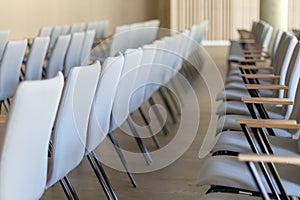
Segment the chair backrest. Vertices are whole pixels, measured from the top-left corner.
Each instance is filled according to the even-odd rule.
[[[119,83],[120,77],[123,67],[124,62],[124,58],[122,54],[118,55],[120,56],[114,57],[109,57],[105,60],[95,96],[90,116],[87,135],[87,140],[86,145],[87,153],[89,153],[95,149],[105,138],[109,130],[111,115],[112,108],[117,89]]]
[[[61,35],[65,35],[70,34],[70,25],[64,25],[62,26]]]
[[[86,31],[84,40],[82,46],[80,57],[80,62],[79,60],[80,65],[84,65],[88,64],[89,58],[91,51],[92,47],[95,37],[96,30],[89,30],[87,31]]]
[[[278,29],[276,33],[275,38],[273,44],[271,56],[272,60],[276,57],[275,56],[278,46],[279,42],[283,32],[283,30],[279,29]]]
[[[104,20],[96,22],[96,34],[95,38],[104,38],[106,34],[108,27],[109,21],[107,20]]]
[[[101,68],[99,62],[97,62],[91,66],[73,67],[67,79],[55,124],[52,143],[53,144],[52,161],[50,164],[47,185],[48,188],[64,177],[80,163],[85,153],[86,137],[88,123],[89,119],[90,111],[100,75]]]
[[[3,100],[9,98],[14,94],[18,84],[19,84],[19,80],[20,70],[26,49],[27,45],[27,40],[21,40],[19,41],[10,41],[8,42],[6,47],[4,53],[0,66],[0,100]]]
[[[144,45],[142,49],[143,51],[143,55],[141,61],[140,67],[139,68],[137,77],[133,91],[130,101],[130,105],[129,112],[131,113],[133,112],[141,106],[147,99],[145,99],[146,88],[148,87],[149,82],[148,82],[151,72],[157,48],[155,44],[151,44],[149,45]]]
[[[49,47],[51,50],[54,46],[58,38],[62,33],[63,29],[63,26],[55,26],[53,29],[53,30],[50,37],[50,42]]]
[[[10,30],[1,30],[0,33],[0,59],[2,59],[3,53],[7,43],[9,36]]]
[[[122,26],[118,26],[115,28],[115,32],[112,38],[110,49],[110,51],[109,55],[112,56],[113,56],[118,52],[124,53],[126,51],[127,47],[127,42],[128,36],[130,33],[130,26],[128,25],[124,25]]]
[[[52,27],[48,26],[43,26],[45,27],[41,27],[38,34],[38,37],[47,37],[51,35]]]
[[[63,72],[64,76],[67,77],[71,69],[72,68],[76,66],[80,66],[80,55],[82,48],[83,43],[85,36],[85,32],[75,32],[74,34],[73,32],[71,39],[70,44],[67,51],[66,55],[65,64]]]
[[[300,43],[298,42],[295,47],[292,55],[290,61],[287,73],[286,76],[285,86],[286,84],[288,86],[288,90],[284,92],[284,97],[288,98],[292,101],[295,101],[295,98],[297,90],[297,86],[299,81],[300,75]],[[295,104],[299,104],[300,102],[295,102],[294,105],[289,105],[285,107],[284,108],[285,118],[288,119],[289,119],[292,112],[293,108]]]
[[[61,35],[63,36],[59,36],[55,45],[53,49],[52,50],[49,60],[47,68],[46,77],[49,78],[50,78],[56,75],[56,73],[63,70],[63,68],[65,57],[70,41],[71,36],[69,35]]]
[[[77,32],[81,32],[85,31],[85,24],[83,23],[75,23],[77,24],[72,24],[70,30],[70,34],[77,33]]]
[[[114,130],[118,127],[122,125],[123,123],[127,118],[130,113],[129,114],[129,110],[130,100],[132,95],[141,61],[142,57],[142,49],[138,48],[140,49],[129,49],[125,52],[124,57],[125,58],[122,72],[119,85],[117,89],[117,91],[112,110],[112,120],[111,124],[110,131]]]
[[[40,80],[42,77],[42,71],[44,63],[45,58],[47,51],[49,45],[50,39],[49,37],[36,37],[33,41],[33,43],[30,49],[30,51],[27,62],[26,63],[25,80]]]
[[[14,100],[12,104],[7,123],[6,132],[2,135],[4,139],[2,140],[0,160],[0,199],[4,200],[15,199],[40,199],[45,189],[47,174],[48,152],[48,148],[50,137],[61,95],[64,80],[62,73],[56,77],[52,79],[40,81],[25,81],[21,83],[16,91]]]

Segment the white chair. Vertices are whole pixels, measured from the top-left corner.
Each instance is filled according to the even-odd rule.
[[[90,66],[76,67],[72,68],[66,82],[62,99],[56,120],[52,136],[52,148],[51,157],[49,163],[49,168],[47,184],[47,188],[51,187],[54,184],[59,181],[66,180],[69,172],[77,167],[83,158],[85,152],[86,140],[86,136],[90,111],[100,74],[101,68],[99,63],[96,63]],[[78,198],[75,191],[71,190],[72,194],[75,199]]]
[[[85,31],[85,24],[83,23],[74,23],[76,24],[72,24],[70,30],[70,34],[77,33],[77,32],[81,32]]]
[[[80,57],[82,49],[83,43],[85,36],[85,32],[76,32],[72,34],[71,40],[66,54],[65,63],[63,71],[64,76],[67,77],[71,68],[76,67],[74,66],[79,66],[81,65],[80,61],[81,57]]]
[[[48,48],[50,39],[49,37],[38,37],[34,38],[26,64],[25,75],[25,80],[38,80],[42,79],[42,73],[44,62]]]
[[[7,43],[10,31],[11,30],[1,30],[0,33],[0,59],[2,59],[3,53]]]
[[[53,29],[53,30],[50,37],[50,42],[49,47],[51,50],[54,46],[56,42],[56,41],[60,35],[61,35],[63,30],[63,26],[55,26]]]
[[[70,25],[64,25],[62,26],[61,35],[65,35],[70,34]]]
[[[59,36],[56,43],[51,52],[51,53],[46,69],[45,68],[46,74],[46,78],[50,78],[54,76],[55,76],[56,73],[63,70],[64,63],[65,57],[70,41],[71,36],[69,35],[61,35],[63,36]]]
[[[103,38],[107,35],[106,34],[108,27],[109,21],[107,20],[103,20],[101,21],[97,21],[96,24],[96,34],[95,38]]]
[[[98,147],[108,134],[110,123],[111,118],[111,114],[113,103],[117,90],[122,69],[123,69],[124,59],[123,55],[120,55],[116,57],[108,57],[103,64],[102,71],[93,103],[90,116],[87,134],[86,149],[86,154],[93,169],[97,177],[99,177],[97,170],[94,166],[98,167],[114,199],[117,199],[115,192],[111,185],[109,180],[101,164],[94,151]],[[135,185],[135,182],[127,167],[127,164],[125,162],[125,169]],[[100,177],[98,179],[103,188],[103,184]]]
[[[0,171],[0,199],[4,200],[17,199],[40,199],[45,189],[47,174],[48,150],[48,146],[52,129],[59,103],[63,86],[63,75],[59,74],[55,78],[41,81],[27,81],[20,83],[16,91],[14,100],[12,104],[11,110],[8,116],[5,133],[1,133]]]
[[[80,65],[87,65],[89,61],[89,57],[91,52],[92,47],[95,37],[95,30],[90,30],[86,31],[84,40],[83,42],[81,51],[80,56],[80,62],[79,60]]]
[[[21,69],[22,61],[24,57],[27,45],[27,40],[22,40],[18,41],[9,41],[6,46],[2,60],[0,66],[0,99],[4,104],[7,111],[8,107],[6,103],[5,105],[5,99],[6,100],[13,96],[17,87],[19,83],[20,69]],[[8,102],[9,104],[9,99]]]
[[[45,27],[41,27],[38,34],[38,37],[50,37],[52,29],[52,27],[48,26],[43,26]]]

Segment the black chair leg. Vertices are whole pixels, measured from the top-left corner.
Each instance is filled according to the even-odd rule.
[[[178,115],[181,115],[181,111],[179,103],[177,102],[175,98],[173,93],[168,89],[166,89],[167,93],[168,93],[173,104],[175,108]]]
[[[106,173],[101,163],[96,155],[94,151],[91,152],[91,153],[94,160],[97,166],[100,171],[101,175],[102,173],[102,177],[103,177],[106,184],[114,200],[118,200],[116,193],[112,186]]]
[[[171,117],[173,125],[174,124],[178,123],[177,122],[177,120],[173,110],[166,96],[166,95],[162,89],[161,87],[158,91],[168,111]]]
[[[67,187],[68,187],[70,192],[71,192],[72,195],[74,200],[79,200],[79,198],[73,186],[67,176],[66,175],[63,179],[67,185]]]
[[[72,196],[65,183],[62,178],[60,181],[59,179],[59,182],[68,200],[72,200],[73,199]]]
[[[149,153],[147,149],[143,143],[135,127],[134,126],[133,121],[132,123],[130,116],[127,120],[128,123],[131,130],[138,145],[141,151],[142,152],[144,157],[147,164],[150,165],[152,162],[152,160]]]
[[[130,171],[129,170],[127,163],[123,154],[117,141],[112,132],[109,132],[108,135],[115,148],[116,151],[123,165],[124,169],[125,169],[128,176],[134,188],[135,187],[136,189],[136,182],[133,177]]]
[[[152,107],[153,105],[154,112],[160,123],[163,131],[165,135],[168,135],[169,134],[169,130],[166,124],[165,122],[164,124],[163,116],[162,118],[161,114],[155,105],[156,104],[153,98],[151,96],[148,101],[149,102]]]
[[[146,125],[148,129],[155,144],[157,149],[161,148],[160,147],[160,144],[156,136],[153,132],[151,126],[150,128],[150,124],[143,111],[141,107],[138,108],[140,114],[142,117],[142,118]]]
[[[103,189],[104,192],[108,200],[112,200],[112,198],[111,198],[108,190],[105,184],[102,179],[101,175],[99,173],[93,160],[91,156],[90,155],[89,153],[87,156],[87,157],[90,164],[100,184]]]

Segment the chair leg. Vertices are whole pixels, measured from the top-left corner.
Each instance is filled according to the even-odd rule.
[[[130,117],[127,120],[128,123],[131,130],[138,145],[140,149],[143,154],[144,157],[147,164],[150,165],[152,162],[152,160],[149,153],[147,149],[143,143],[135,127],[134,126],[134,125]]]
[[[94,160],[97,166],[100,171],[101,175],[102,173],[102,177],[103,177],[106,184],[114,200],[118,200],[116,193],[112,186],[106,173],[101,163],[97,157],[94,151],[91,152],[91,153]]]
[[[157,149],[161,148],[160,147],[160,144],[156,136],[153,132],[151,126],[150,128],[150,124],[143,111],[141,107],[138,108],[138,109],[141,116],[142,116],[143,120],[145,123],[148,129],[155,144]]]
[[[8,114],[9,111],[9,104],[10,104],[8,100],[6,102],[4,99],[3,104],[5,109]]]
[[[69,190],[68,190],[66,185],[64,181],[63,180],[62,178],[60,181],[59,179],[59,182],[65,194],[68,199],[68,200],[72,200],[73,199],[71,194]]]
[[[117,141],[112,132],[109,132],[108,135],[115,148],[116,152],[117,152],[122,163],[124,168],[125,169],[128,176],[133,186],[134,187],[136,188],[137,187],[136,182],[133,177],[130,171],[129,170],[128,165],[122,152],[120,149],[120,147]]]
[[[111,198],[108,190],[105,184],[102,179],[102,178],[97,169],[95,163],[92,158],[90,154],[87,154],[87,157],[90,164],[95,174],[96,175],[99,182],[101,186],[102,187],[105,194],[108,200],[112,200],[112,198]]]
[[[166,96],[166,95],[162,89],[161,87],[158,91],[168,111],[171,117],[173,125],[174,124],[178,123],[177,122],[177,120],[172,108],[171,107],[171,106]]]
[[[178,98],[178,101],[176,101],[176,99],[174,95],[171,91],[167,89],[167,93],[170,95],[171,99],[171,100],[175,106],[175,108],[177,112],[178,115],[181,115],[181,111],[179,102],[180,102],[182,106],[183,102],[182,97],[179,92],[178,87],[177,87],[175,82],[174,79],[171,79],[170,84],[172,84],[172,86]]]
[[[71,193],[74,199],[75,200],[79,200],[78,196],[73,186],[67,176],[66,176],[62,179],[66,182],[68,189],[69,187],[69,190]]]
[[[166,124],[167,123],[164,123],[163,119],[160,112],[159,111],[154,105],[156,104],[153,98],[151,97],[150,96],[149,100],[148,100],[151,106],[154,106],[153,108],[154,110],[154,112],[160,123],[163,131],[165,135],[168,135],[169,134],[169,130]]]

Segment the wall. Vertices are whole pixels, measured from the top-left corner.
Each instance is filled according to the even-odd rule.
[[[124,24],[156,18],[157,14],[157,0],[12,0],[8,1],[0,0],[1,7],[0,8],[0,29],[11,29],[10,39],[18,39],[35,36],[38,32],[40,27],[47,25],[53,26],[56,25],[68,24],[80,22],[87,22],[97,20],[110,19],[109,33],[112,33],[113,29],[116,25]]]

